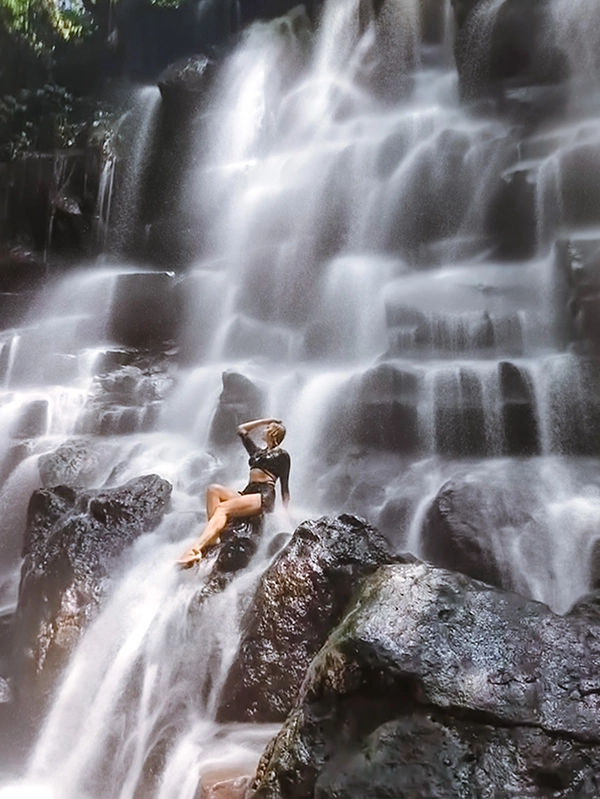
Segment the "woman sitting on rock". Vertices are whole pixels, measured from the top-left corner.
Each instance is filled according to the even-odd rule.
[[[229,521],[234,518],[246,518],[272,512],[274,508],[276,495],[275,487],[278,478],[280,480],[282,497],[285,506],[289,501],[289,485],[290,455],[279,446],[285,437],[286,430],[280,420],[269,418],[242,423],[236,430],[249,454],[249,482],[242,492],[237,493],[228,487],[216,484],[210,485],[207,491],[206,506],[208,522],[198,540],[177,563],[185,567],[191,566],[202,558],[204,549],[215,540],[226,527]],[[263,436],[266,446],[260,449],[251,438],[250,433],[258,427],[264,427]]]

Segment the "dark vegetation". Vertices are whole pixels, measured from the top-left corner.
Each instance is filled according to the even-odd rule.
[[[45,152],[84,144],[91,131],[105,127],[104,122],[113,110],[108,99],[118,97],[115,86],[123,80],[146,83],[153,82],[167,65],[186,56],[201,53],[215,56],[241,27],[256,18],[276,16],[294,6],[293,0],[256,1],[210,0],[200,3],[190,0],[0,0],[0,162],[12,160],[30,151]],[[315,4],[308,2],[309,11]]]
[[[30,151],[45,152],[86,144],[94,130],[102,130],[113,109],[108,98],[118,96],[113,85],[122,78],[138,81],[154,80],[161,69],[179,55],[195,52],[222,37],[234,21],[223,20],[219,31],[217,25],[189,24],[197,6],[188,0],[0,0],[0,161],[10,161]],[[215,1],[214,10],[225,5]],[[219,15],[213,10],[215,20]]]
[[[111,72],[110,27],[110,0],[94,3],[87,0],[81,6],[76,0],[69,6],[50,0],[1,0],[0,12],[0,161],[13,160],[25,152],[33,150],[44,152],[79,144],[91,126],[96,126],[109,109],[100,100],[105,76]]]

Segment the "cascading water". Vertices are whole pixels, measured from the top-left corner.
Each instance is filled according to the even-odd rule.
[[[125,159],[119,194],[112,210],[113,219],[106,222],[107,231],[111,231],[112,237],[103,243],[113,252],[124,252],[130,244],[135,232],[135,225],[139,220],[142,195],[142,183],[148,167],[156,126],[157,115],[160,107],[160,93],[157,87],[145,86],[135,92],[131,100],[132,110],[126,113],[118,125],[118,133],[121,138],[130,138],[127,160]],[[114,166],[109,158],[106,165],[110,171],[109,179],[111,192],[114,178],[112,172]],[[112,205],[109,197],[107,201],[108,207]]]
[[[27,499],[39,482],[36,460],[69,436],[97,436],[89,485],[113,485],[145,472],[157,472],[174,484],[173,511],[155,534],[141,538],[122,563],[109,597],[69,664],[31,760],[23,792],[33,785],[63,799],[193,798],[201,778],[250,772],[271,729],[220,726],[214,720],[221,685],[235,652],[241,613],[268,561],[269,536],[292,523],[277,515],[252,563],[220,593],[210,595],[204,566],[195,574],[179,574],[172,564],[193,534],[206,485],[213,479],[243,485],[244,453],[217,446],[222,372],[245,377],[263,411],[286,420],[291,458],[293,519],[345,509],[362,514],[381,526],[395,547],[421,554],[423,524],[432,499],[449,478],[487,486],[490,498],[477,518],[512,586],[562,612],[590,587],[590,560],[600,522],[597,436],[600,416],[594,363],[567,350],[561,323],[563,291],[551,245],[557,236],[584,225],[562,179],[565,158],[597,139],[598,122],[588,116],[558,122],[518,144],[510,124],[471,113],[460,104],[457,75],[449,53],[450,3],[441,4],[438,44],[422,44],[423,23],[416,0],[386,0],[377,14],[364,2],[327,0],[316,34],[301,9],[278,21],[251,26],[219,71],[183,202],[195,214],[202,232],[197,261],[182,279],[184,317],[175,337],[183,356],[165,372],[147,375],[128,359],[139,331],[127,327],[129,286],[153,285],[166,297],[178,285],[175,276],[116,265],[71,276],[45,297],[24,327],[3,333],[0,429],[3,507],[12,498],[12,514],[4,514],[2,607],[15,606],[19,543]],[[526,262],[497,261],[487,229],[498,183],[524,171],[535,195],[537,254]],[[122,198],[135,216],[158,97],[148,90],[138,111],[140,133]],[[485,70],[485,47],[503,3],[485,1],[467,25],[474,70]],[[106,220],[113,173],[106,172],[101,195]],[[122,365],[111,373],[102,365],[112,358]]]

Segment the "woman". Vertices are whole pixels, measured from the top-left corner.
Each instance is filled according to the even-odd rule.
[[[207,489],[206,507],[208,522],[196,544],[177,562],[185,567],[190,566],[202,558],[204,549],[215,540],[226,527],[230,519],[251,517],[273,511],[276,497],[275,487],[278,478],[280,480],[283,503],[287,506],[289,499],[289,482],[290,460],[289,454],[279,446],[285,437],[286,430],[280,420],[267,418],[244,423],[238,426],[237,431],[249,455],[249,482],[242,492],[238,493],[222,485],[214,484]],[[263,437],[266,445],[263,449],[258,447],[250,437],[250,433],[258,427],[264,427]]]

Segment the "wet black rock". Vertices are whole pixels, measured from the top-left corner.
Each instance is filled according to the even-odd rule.
[[[223,721],[282,721],[291,708],[309,663],[341,618],[361,579],[372,572],[381,564],[394,560],[380,534],[359,518],[348,515],[305,522],[297,528],[291,540],[264,574],[252,603],[242,621],[242,634],[239,651],[222,692],[223,700],[217,716]]]
[[[203,228],[198,225],[196,219],[187,217],[182,213],[168,214],[151,222],[146,229],[147,236],[143,248],[143,259],[159,268],[165,268],[179,270],[193,262],[195,256],[201,248],[204,232]]]
[[[457,24],[459,28],[462,28],[466,21],[469,15],[481,0],[451,0],[451,4],[453,8]]]
[[[488,447],[485,422],[483,387],[480,375],[476,371],[463,367],[447,372],[442,371],[436,376],[434,384],[434,404],[436,445],[438,452],[455,457],[486,455]]]
[[[224,574],[230,574],[238,571],[246,567],[257,550],[258,544],[263,528],[263,515],[243,520],[233,520],[221,535],[217,558],[215,564],[215,571]]]
[[[439,566],[454,570],[499,587],[511,587],[509,576],[502,573],[501,565],[497,560],[493,539],[501,528],[507,524],[509,518],[505,498],[484,480],[463,479],[459,477],[448,481],[440,490],[432,502],[424,519],[421,536],[421,551],[425,560]],[[528,509],[523,509],[521,522],[525,522]]]
[[[119,345],[146,350],[159,350],[177,341],[181,316],[182,300],[178,278],[172,272],[141,272],[132,274],[123,274],[118,277],[115,288],[108,333],[113,341]]]
[[[500,391],[501,395],[505,450],[508,455],[532,455],[539,453],[540,445],[538,422],[535,409],[535,399],[532,381],[527,372],[523,369],[510,362],[500,362],[499,367]]]
[[[223,389],[210,428],[210,440],[213,445],[220,447],[232,444],[237,441],[236,429],[239,424],[249,420],[259,418],[263,415],[265,397],[264,392],[248,378],[237,372],[232,370],[222,373]]]
[[[385,232],[385,246],[402,253],[417,263],[429,262],[427,252],[433,243],[450,241],[463,229],[469,206],[474,176],[470,171],[468,155],[472,148],[472,140],[463,132],[444,130],[429,147],[424,147],[419,153],[419,167],[408,172],[396,200],[392,199],[389,212],[394,221]],[[391,164],[393,151],[389,149],[385,161]],[[401,159],[403,155],[399,150],[397,154]],[[496,158],[501,148],[496,148]]]
[[[186,108],[197,109],[206,99],[211,85],[215,70],[215,65],[210,59],[203,55],[197,55],[176,62],[165,69],[158,79],[158,85],[163,99],[170,109],[174,107],[179,109]]]
[[[587,620],[594,625],[600,623],[600,590],[596,589],[590,593],[585,595],[578,600],[569,611],[568,616]]]
[[[528,596],[539,596],[540,585],[544,587],[544,596],[557,612],[567,612],[575,598],[600,586],[600,551],[593,527],[585,528],[557,512],[569,490],[570,480],[590,491],[596,491],[598,474],[595,460],[576,457],[548,466],[546,459],[500,459],[465,465],[441,486],[425,512],[421,526],[419,552],[425,560],[441,567],[455,570],[502,588]],[[581,551],[577,566],[563,574],[556,559],[557,540],[564,535],[576,537]]]
[[[503,260],[525,260],[534,256],[538,244],[535,207],[535,183],[527,170],[520,170],[504,175],[500,181],[499,187],[486,215],[485,225],[488,234],[495,243],[495,255]]]
[[[173,379],[170,373],[170,366],[175,349],[166,353],[158,351],[152,353],[120,350],[106,352],[95,368],[96,373],[83,414],[78,421],[77,432],[98,435],[119,435],[152,430],[158,418],[163,401],[173,387]]]
[[[525,3],[520,0],[508,0],[496,5],[479,0],[452,0],[459,29],[455,44],[455,53],[461,93],[464,98],[477,101],[483,111],[488,111],[492,108],[522,125],[533,127],[561,116],[567,106],[568,92],[566,80],[569,74],[568,60],[556,37],[556,24],[551,17],[551,3],[546,0],[535,0]]]
[[[349,437],[354,444],[405,453],[413,452],[418,446],[418,414],[417,410],[418,388],[418,379],[416,373],[408,369],[399,369],[389,364],[382,364],[367,371],[360,378],[353,401],[354,407],[347,425]]]
[[[103,448],[95,441],[87,439],[72,439],[63,443],[54,451],[40,456],[38,460],[38,467],[42,483],[45,488],[50,488],[56,486],[66,486],[72,488],[79,488],[90,487],[98,482],[99,477],[108,460],[108,451],[105,456]]]
[[[106,587],[112,563],[138,536],[155,528],[167,510],[172,486],[157,475],[145,475],[116,488],[83,492],[65,486],[36,490],[30,500],[23,550],[23,562],[15,627],[15,671],[19,695],[35,706],[35,699],[44,697],[52,686],[58,670],[62,666],[82,632],[93,616]]]
[[[600,758],[600,710],[596,662],[600,654],[600,623],[576,617],[557,617],[546,606],[489,587],[472,579],[422,564],[384,566],[366,581],[355,605],[312,662],[296,704],[279,735],[271,742],[261,761],[249,799],[353,799],[357,797],[468,799],[485,796],[509,799],[526,796],[538,799],[590,799],[598,794]]]

